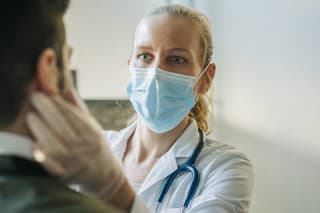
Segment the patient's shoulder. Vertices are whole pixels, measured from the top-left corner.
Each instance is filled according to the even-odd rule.
[[[44,213],[49,212],[61,213],[66,212],[77,212],[81,213],[90,212],[118,212],[118,210],[111,206],[106,205],[91,197],[74,191],[68,188],[67,186],[56,179],[44,176],[11,176],[9,177],[5,177],[1,179],[0,186],[3,185],[7,186],[2,188],[6,195],[4,200],[1,196],[0,199],[1,212],[35,212],[33,213],[42,212]]]

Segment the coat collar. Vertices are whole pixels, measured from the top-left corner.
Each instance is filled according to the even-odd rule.
[[[48,176],[48,174],[43,167],[39,164],[33,161],[32,152],[32,141],[28,138],[20,135],[14,134],[7,132],[0,132],[0,174],[11,175],[17,175],[22,176],[29,175],[34,176],[39,175],[44,176]]]
[[[192,121],[182,134],[180,136],[174,144],[167,153],[169,153],[175,157],[176,158],[180,157],[184,157],[186,158],[192,155],[193,151],[197,145],[199,141],[200,135],[199,137],[198,129],[196,121],[193,118]],[[112,143],[110,143],[111,148],[116,155],[120,158],[122,159],[124,153],[126,149],[128,141],[130,137],[134,132],[136,128],[137,124],[137,122],[133,122],[131,125],[124,129],[119,132],[116,138],[112,138]]]
[[[199,137],[198,129],[196,121],[193,118],[192,121],[186,129],[177,140],[167,153],[164,154],[155,164],[141,186],[138,192],[140,194],[158,182],[164,179],[178,168],[177,158],[189,158],[192,154],[199,141],[200,135]],[[136,127],[136,121],[133,124],[119,132],[118,137],[111,143],[111,147],[115,154],[122,160],[127,144],[128,140],[133,133]]]
[[[0,156],[3,155],[10,155],[25,158],[29,160],[33,160],[32,151],[32,143],[31,139],[28,138],[20,135],[14,134],[7,132],[1,132],[0,130],[0,141],[1,145],[0,150]]]
[[[174,154],[175,158],[181,157],[186,158],[187,158],[191,156],[198,143],[200,138],[196,121],[193,118],[192,121],[186,129],[182,134],[177,140],[169,151],[170,153],[171,151],[173,156]]]

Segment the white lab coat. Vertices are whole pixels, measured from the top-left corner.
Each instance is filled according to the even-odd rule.
[[[189,206],[184,212],[201,213],[241,213],[248,212],[253,184],[253,175],[252,166],[246,156],[229,145],[223,144],[215,140],[205,139],[205,143],[196,161],[195,165],[200,174],[200,182],[194,197]],[[166,177],[176,170],[177,166],[185,162],[192,154],[199,141],[198,127],[194,120],[178,139],[168,152],[163,155],[155,164],[146,178],[140,187],[133,183],[132,185],[138,195],[136,198],[131,212],[152,212],[155,206]],[[176,178],[159,208],[157,212],[181,212],[185,200],[187,196],[191,180],[191,174],[187,173]],[[114,153],[121,159],[122,159],[129,138],[135,129],[136,123],[133,124],[119,132],[113,131],[105,131],[104,135]]]

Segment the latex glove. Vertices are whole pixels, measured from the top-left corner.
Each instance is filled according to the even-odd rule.
[[[103,201],[108,200],[119,190],[125,179],[123,171],[119,161],[112,153],[101,134],[101,128],[89,113],[81,99],[77,97],[73,91],[69,91],[69,98],[74,104],[69,103],[59,96],[47,96],[41,93],[34,93],[31,98],[31,104],[35,109],[36,112],[30,112],[27,116],[27,124],[33,135],[36,141],[34,148],[34,158],[39,162],[52,174],[62,178],[70,184],[78,184],[86,191],[93,194]]]

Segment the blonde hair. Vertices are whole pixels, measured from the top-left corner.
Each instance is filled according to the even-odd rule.
[[[207,17],[203,14],[193,9],[184,6],[182,5],[173,4],[167,5],[155,8],[155,9],[148,13],[145,17],[149,17],[161,15],[170,15],[189,19],[193,21],[199,26],[200,39],[200,43],[202,50],[202,60],[201,64],[203,69],[211,62],[213,54],[213,44],[211,30],[209,22]],[[195,119],[199,128],[203,130],[207,134],[211,133],[208,124],[209,118],[211,111],[212,106],[210,96],[207,94],[199,95],[199,96],[194,107],[193,107],[189,113],[189,117],[190,116]]]

